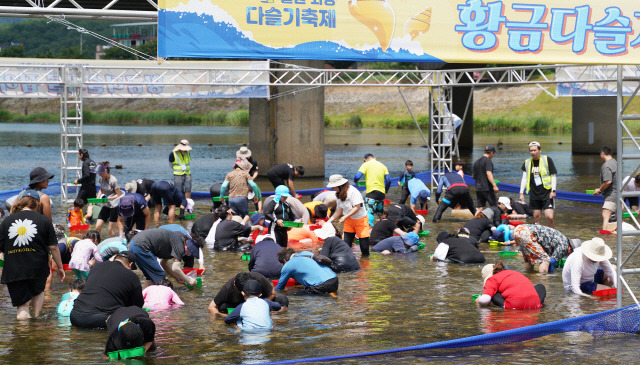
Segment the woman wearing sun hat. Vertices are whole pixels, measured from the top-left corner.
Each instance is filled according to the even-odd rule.
[[[615,267],[608,261],[612,256],[612,251],[600,237],[595,237],[589,241],[584,242],[580,247],[575,248],[574,252],[568,257],[565,263],[562,274],[564,288],[577,294],[582,295],[590,295],[594,291],[616,287],[616,276]]]
[[[13,212],[14,208],[17,203],[25,194],[28,190],[36,191],[39,198],[39,207],[37,211],[41,213],[49,219],[49,221],[52,221],[51,210],[51,204],[49,196],[41,191],[48,187],[49,181],[55,175],[48,173],[46,169],[42,167],[35,167],[30,174],[30,178],[29,187],[18,195],[14,203],[13,203],[11,211]]]
[[[341,175],[336,174],[330,176],[327,187],[336,191],[337,203],[336,210],[328,222],[330,223],[334,220],[340,218],[338,223],[344,223],[344,240],[348,245],[352,246],[356,236],[358,237],[362,256],[369,256],[369,243],[370,231],[369,222],[366,209],[364,205],[364,200],[361,193],[354,187],[350,185],[349,181]]]
[[[32,318],[28,308],[32,304],[34,317],[38,316],[43,306],[45,285],[50,272],[49,263],[49,252],[58,268],[57,272],[62,281],[65,277],[54,227],[49,219],[37,212],[40,206],[39,195],[35,190],[26,190],[21,198],[17,200],[12,209],[12,214],[4,219],[0,226],[0,250],[4,255],[4,265],[0,282],[6,285],[11,299],[12,305],[17,308],[17,319],[24,319]]]

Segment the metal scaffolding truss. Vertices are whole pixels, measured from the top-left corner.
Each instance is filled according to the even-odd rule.
[[[72,183],[72,181],[79,178],[81,170],[80,161],[78,157],[78,150],[83,147],[83,109],[82,74],[83,70],[82,67],[67,67],[62,70],[64,83],[60,95],[60,123],[61,131],[60,135],[61,141],[60,145],[61,177],[61,201],[64,203],[71,203],[75,200],[69,195],[69,188],[79,186]]]
[[[157,0],[67,0],[2,0],[0,8],[0,17],[15,17],[24,18],[35,17],[40,18],[48,16],[57,16],[69,19],[92,19],[116,21],[142,21],[157,20],[158,14],[158,5]]]
[[[640,114],[629,113],[629,106],[640,90],[640,66],[627,66],[632,70],[624,70],[622,66],[618,66],[617,71],[617,165],[616,185],[618,193],[618,201],[616,215],[620,217],[617,221],[616,253],[617,261],[617,280],[618,288],[624,288],[630,295],[637,305],[638,301],[627,281],[625,276],[640,273],[640,268],[629,267],[637,264],[637,251],[640,247],[640,242],[637,242],[631,250],[626,250],[623,244],[623,237],[640,237],[640,224],[637,218],[631,214],[631,209],[625,204],[625,199],[640,196],[640,191],[622,191],[627,183],[622,181],[626,176],[633,176],[640,171],[640,136],[634,136],[628,123],[640,121]],[[635,226],[635,230],[629,231],[622,231],[622,220],[623,212],[629,213]],[[624,161],[634,162],[635,166],[631,173],[624,172]],[[635,83],[635,88],[625,100],[625,87],[630,82]],[[622,307],[622,290],[617,290],[617,306]]]

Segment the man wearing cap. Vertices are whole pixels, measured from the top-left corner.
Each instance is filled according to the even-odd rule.
[[[491,160],[495,155],[495,147],[491,145],[486,145],[483,156],[476,160],[473,166],[473,177],[476,181],[477,207],[484,207],[487,203],[491,206],[495,206],[497,201],[496,193],[499,191],[493,173],[493,164]]]
[[[555,227],[554,216],[556,189],[556,177],[557,171],[552,159],[546,155],[541,155],[541,148],[540,143],[536,141],[529,142],[530,159],[525,160],[521,168],[523,172],[521,182],[519,200],[524,202],[524,193],[530,194],[529,205],[533,212],[533,216],[535,224],[541,224],[541,218],[543,209],[546,220],[546,225],[553,228]]]
[[[520,250],[524,258],[526,270],[533,271],[535,265],[539,264],[538,272],[543,273],[553,273],[556,264],[563,258],[572,253],[574,249],[580,245],[580,239],[569,239],[560,232],[552,228],[536,224],[523,224],[514,228],[513,233],[514,239]]]
[[[373,223],[373,214],[383,214],[384,207],[383,202],[391,184],[389,172],[386,166],[378,161],[373,154],[369,153],[364,155],[364,162],[360,167],[354,178],[356,184],[364,175],[366,187],[365,201],[367,208],[367,213],[369,216],[369,222],[372,227]]]
[[[410,203],[411,209],[415,211],[417,205],[419,210],[424,210],[428,209],[428,202],[430,199],[431,194],[430,191],[424,183],[418,178],[414,178],[407,181],[409,182],[407,184],[411,196]]]
[[[283,164],[275,165],[268,170],[267,174],[268,178],[274,187],[275,188],[282,185],[288,187],[289,191],[292,196],[297,196],[294,186],[294,179],[304,175],[304,170],[303,166],[298,166],[294,167],[293,165],[286,163]]]
[[[612,256],[612,251],[604,242],[601,238],[596,237],[591,240],[585,242],[580,246],[575,248],[572,254],[566,260],[562,273],[563,285],[565,289],[579,295],[589,295],[598,290],[615,288],[617,279],[616,275],[615,268],[609,261]]]
[[[155,181],[148,179],[136,179],[138,180],[133,180],[125,184],[125,189],[126,193],[135,193],[139,194],[143,196],[147,202],[148,206],[152,206],[155,204],[151,200],[151,188]]]
[[[173,169],[174,183],[178,190],[184,194],[186,198],[191,198],[191,174],[190,165],[191,159],[190,152],[192,148],[189,144],[189,140],[182,139],[179,144],[175,146],[169,156],[169,161]]]
[[[95,264],[92,268],[83,290],[76,299],[70,317],[71,323],[75,326],[85,328],[105,328],[107,318],[119,308],[133,306],[142,308],[144,301],[140,281],[137,275],[131,271],[136,260],[134,254],[129,251],[124,251],[117,254],[109,261]]]
[[[145,353],[150,350],[154,350],[155,325],[146,311],[136,306],[120,307],[106,319],[106,326],[109,337],[106,344],[105,351],[105,355],[111,352],[135,348],[145,346]]]
[[[606,230],[612,213],[616,211],[617,207],[617,189],[616,185],[617,167],[617,161],[613,158],[611,146],[603,146],[601,149],[600,156],[604,163],[601,168],[601,185],[594,190],[594,195],[602,194],[604,201],[602,208],[602,229]]]
[[[185,275],[181,268],[181,262],[184,255],[198,255],[199,248],[196,242],[190,239],[185,235],[179,232],[172,232],[165,229],[157,228],[143,231],[135,235],[131,240],[129,248],[135,256],[137,265],[141,270],[147,280],[146,286],[150,285],[154,285],[166,277],[165,271],[176,279],[182,281],[191,286],[196,286],[196,280]]]
[[[132,230],[134,225],[139,230],[144,230],[149,228],[150,219],[151,215],[150,210],[145,199],[141,194],[135,193],[128,193],[120,199],[116,210],[118,217],[119,226],[125,231],[120,233],[126,234]]]

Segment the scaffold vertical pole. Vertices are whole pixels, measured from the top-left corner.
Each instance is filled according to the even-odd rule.
[[[430,107],[430,142],[431,182],[430,187],[432,191],[437,188],[437,184],[440,176],[446,171],[452,171],[452,155],[455,132],[453,124],[452,107],[452,92],[451,87],[443,86],[431,88]],[[441,78],[443,75],[439,72],[436,77]]]
[[[616,264],[618,269],[616,272],[616,282],[619,289],[616,293],[616,301],[618,309],[622,307],[622,297],[621,282],[623,266],[621,265],[622,261],[622,220],[622,212],[621,203],[624,199],[622,196],[622,179],[626,176],[622,173],[623,169],[624,149],[622,135],[622,125],[624,122],[622,116],[623,112],[623,77],[622,66],[618,64],[617,69],[617,127],[617,178],[615,182],[617,191],[620,196],[617,200],[616,208],[617,226],[617,230],[620,234],[616,234]]]
[[[60,161],[61,203],[64,204],[72,203],[74,199],[70,195],[70,187],[75,187],[80,186],[73,184],[73,180],[80,177],[80,161],[78,157],[78,151],[83,145],[83,100],[82,96],[83,74],[83,68],[80,66],[66,66],[61,69],[63,76],[63,87],[61,88],[60,103],[60,128],[61,126]]]

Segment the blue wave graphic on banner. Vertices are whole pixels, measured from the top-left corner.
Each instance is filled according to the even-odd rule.
[[[158,45],[158,57],[231,58],[256,59],[291,59],[391,61],[444,63],[445,62],[428,54],[416,55],[404,49],[397,51],[390,49],[383,53],[380,47],[364,51],[357,50],[340,45],[334,42],[324,41],[308,42],[288,48],[274,48],[266,46],[248,38],[232,25],[224,22],[215,22],[211,15],[198,15],[193,13],[159,10]]]

